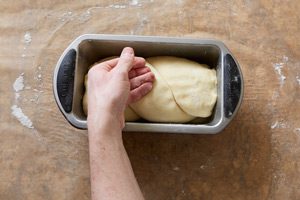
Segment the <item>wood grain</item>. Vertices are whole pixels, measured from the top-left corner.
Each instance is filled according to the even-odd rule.
[[[242,67],[245,84],[244,100],[237,116],[224,131],[216,135],[191,135],[148,133],[124,133],[124,141],[136,175],[146,199],[217,199],[298,199],[300,195],[299,167],[300,163],[300,86],[299,82],[300,72],[300,44],[299,40],[300,28],[300,4],[296,1],[270,0],[259,0],[251,1],[235,0],[221,1],[209,0],[147,1],[141,0],[135,5],[131,5],[129,1],[82,1],[75,3],[71,1],[29,1],[0,2],[0,95],[0,122],[0,199],[90,199],[87,131],[77,130],[69,125],[59,111],[55,103],[52,92],[52,76],[55,65],[60,55],[73,39],[82,34],[91,33],[152,35],[200,38],[215,38],[223,41],[233,53]],[[33,123],[34,129],[25,128],[11,113],[11,105],[17,105]],[[23,72],[25,89],[19,92],[20,98],[15,100],[14,82]],[[280,76],[273,66],[282,63],[281,72],[286,78],[282,85],[279,80]],[[32,39],[29,44],[24,41],[25,32],[30,33]]]

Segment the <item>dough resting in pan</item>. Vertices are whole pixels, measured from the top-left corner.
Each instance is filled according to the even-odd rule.
[[[153,122],[159,122],[182,123],[190,121],[197,117],[205,118],[210,116],[211,114],[217,99],[217,82],[216,71],[210,68],[206,65],[182,58],[167,56],[146,58],[147,65],[155,75],[155,80],[151,91],[139,101],[130,105],[125,112],[125,121],[135,121],[141,118]],[[83,108],[85,113],[87,114],[87,89],[83,99]],[[85,79],[85,86],[87,82],[87,76]]]

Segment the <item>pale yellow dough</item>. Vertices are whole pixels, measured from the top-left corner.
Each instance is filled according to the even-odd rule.
[[[172,92],[174,96],[175,101],[183,111],[190,115],[198,117],[209,117],[211,114],[217,98],[217,84],[216,71],[213,69],[211,69],[206,65],[182,58],[173,57],[165,56],[157,57],[148,58],[147,61],[152,64],[161,76],[166,81]]]
[[[156,122],[187,122],[195,118],[194,117],[186,113],[177,105],[175,101],[171,90],[166,82],[152,65],[147,63],[146,65],[151,69],[155,76],[155,80],[151,91],[139,101],[130,105],[131,108],[141,117],[149,121]]]

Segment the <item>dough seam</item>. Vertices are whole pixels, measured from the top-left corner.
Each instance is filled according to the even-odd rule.
[[[191,116],[198,117],[193,115],[192,115],[183,110],[176,100],[175,96],[172,89],[167,81],[161,74],[159,71],[160,70],[156,70],[159,75],[160,75],[161,79],[163,79],[170,90],[172,94],[174,100],[176,104],[182,112],[184,112],[189,115]],[[149,63],[151,64],[150,61]],[[153,65],[152,66],[155,68]]]

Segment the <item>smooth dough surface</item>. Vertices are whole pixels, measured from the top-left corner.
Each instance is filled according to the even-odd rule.
[[[175,102],[174,97],[170,88],[165,80],[161,76],[157,71],[150,63],[145,64],[151,69],[155,76],[155,80],[152,89],[149,93],[136,103],[130,104],[130,107],[141,117],[149,121],[156,122],[187,122],[195,118],[195,117],[188,114],[183,111]]]
[[[148,58],[147,61],[156,69],[162,78],[166,81],[172,92],[174,96],[176,102],[180,107],[183,111],[190,115],[197,117],[209,117],[212,113],[217,97],[217,84],[216,71],[213,69],[209,69],[208,65],[201,64],[187,59],[175,57],[165,56],[157,57]],[[161,94],[162,98],[164,98],[164,94]]]

